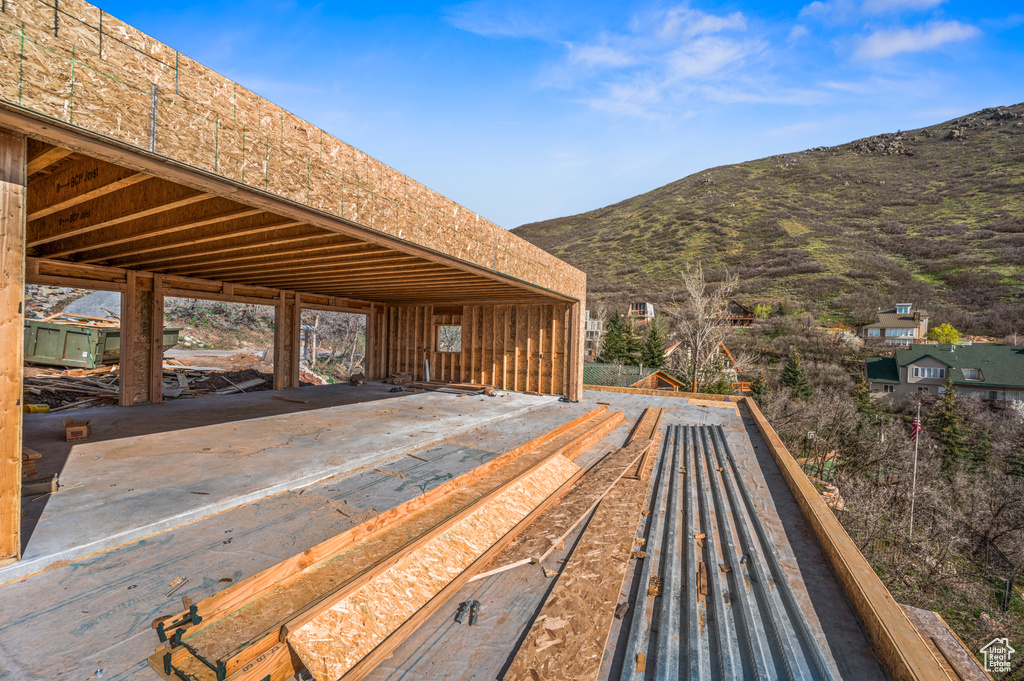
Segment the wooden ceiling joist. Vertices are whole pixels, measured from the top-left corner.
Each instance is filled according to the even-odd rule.
[[[328,251],[341,253],[345,252],[379,247],[355,240],[343,235],[323,231],[302,237],[270,240],[266,243],[244,244],[234,244],[218,250],[206,249],[183,258],[176,257],[147,260],[144,264],[151,269],[183,268],[188,267],[194,270],[202,270],[217,271],[238,263],[244,263],[243,269],[250,267],[254,264],[264,264],[271,261],[264,259],[279,256],[289,256],[295,259],[305,260],[309,253]],[[170,262],[183,259],[190,260],[187,264]],[[317,246],[308,246],[313,242],[321,244]],[[206,257],[210,255],[220,256],[215,258]],[[232,253],[236,255],[224,255]]]
[[[83,253],[78,262],[100,262],[121,267],[134,267],[154,262],[164,262],[189,258],[201,254],[222,252],[240,248],[237,244],[241,238],[247,243],[254,243],[250,248],[263,244],[286,243],[290,240],[306,239],[313,235],[315,228],[297,221],[257,211],[255,215],[248,215],[246,211],[239,211],[240,215],[206,222],[205,229],[198,232],[193,228],[150,238],[144,238],[128,245]],[[209,229],[210,225],[216,225],[217,229]]]
[[[139,240],[214,224],[264,212],[220,197],[212,197],[207,200],[175,210],[118,223],[102,229],[59,239],[32,249],[37,256],[57,258],[132,243]]]
[[[384,249],[368,250],[349,253],[340,253],[299,261],[307,264],[296,264],[292,261],[285,262],[261,261],[252,262],[243,267],[233,267],[203,272],[209,276],[217,278],[230,276],[234,274],[250,274],[253,266],[259,266],[259,275],[300,274],[311,275],[370,264],[391,264],[395,265],[426,262],[419,258]]]
[[[209,194],[190,188],[153,178],[93,200],[86,206],[77,206],[27,223],[27,245],[33,247],[59,240],[100,230],[107,227],[159,214],[210,199]]]
[[[296,243],[297,255],[283,255],[288,252],[283,249],[277,249],[269,253],[239,253],[236,257],[213,260],[202,259],[196,262],[169,266],[165,268],[155,264],[150,267],[172,270],[187,270],[212,275],[225,275],[235,272],[250,272],[253,267],[260,267],[262,271],[268,271],[277,266],[316,269],[323,264],[334,262],[354,262],[364,258],[388,257],[421,260],[415,256],[411,256],[377,246],[357,242],[346,244],[334,243],[314,248],[303,248]],[[321,253],[314,257],[311,253]]]
[[[74,153],[73,151],[65,148],[48,145],[33,140],[34,144],[30,144],[29,155],[27,163],[27,173],[29,177],[37,174],[43,171]]]
[[[29,222],[66,210],[146,180],[149,176],[130,169],[79,156],[71,162],[64,165],[55,173],[33,180],[29,185],[27,218]]]
[[[331,283],[340,283],[364,281],[371,277],[370,281],[376,281],[388,276],[401,278],[422,273],[438,276],[455,276],[469,273],[456,273],[431,263],[420,262],[376,264],[330,268],[326,266],[318,272],[295,275],[278,275],[249,272],[219,277],[228,280],[243,279],[247,280],[276,281],[298,286],[301,282]],[[411,255],[406,257],[415,260]]]

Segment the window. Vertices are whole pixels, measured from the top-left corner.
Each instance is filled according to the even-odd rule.
[[[945,379],[945,368],[921,367],[914,366],[912,376],[918,378]]]
[[[894,393],[894,386],[890,384],[886,384],[882,386],[882,392],[885,393]]]
[[[966,380],[976,380],[978,381],[983,380],[982,375],[980,370],[976,368],[966,368],[962,370]]]
[[[912,305],[901,304],[896,306],[896,310],[897,314],[909,314],[911,309]]]
[[[987,394],[989,400],[995,400],[999,399],[998,395],[998,391],[993,390],[989,390]]]
[[[880,329],[876,328],[870,328],[866,331],[868,332],[868,336],[875,337],[881,336],[880,335]]]
[[[887,328],[884,334],[888,337],[914,337],[916,329],[911,328]]]
[[[448,353],[460,353],[462,350],[462,325],[439,325],[437,328],[437,335],[436,342],[437,352]]]
[[[920,393],[929,393],[930,391],[929,387],[925,387],[921,386],[923,387],[918,387],[917,391]]]

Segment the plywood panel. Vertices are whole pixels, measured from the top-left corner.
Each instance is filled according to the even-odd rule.
[[[414,614],[557,489],[579,469],[562,456],[554,456],[533,472],[514,484],[418,550],[403,556],[394,566],[303,626],[289,633],[287,640],[317,681],[336,681]]]

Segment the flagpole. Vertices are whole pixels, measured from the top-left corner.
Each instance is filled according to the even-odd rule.
[[[909,535],[911,542],[913,538],[914,512],[916,493],[916,480],[918,457],[919,437],[920,433],[918,429],[920,427],[915,425],[914,440],[915,444],[911,500],[910,519],[910,528]],[[919,399],[916,424],[920,424],[920,399]]]

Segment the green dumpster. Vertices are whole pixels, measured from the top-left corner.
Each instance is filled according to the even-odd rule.
[[[72,368],[92,369],[102,365],[118,364],[120,360],[120,329],[116,327],[94,326],[86,324],[72,324],[25,320],[24,347],[25,363],[62,366]],[[163,342],[165,350],[177,344],[180,328],[165,326]]]

